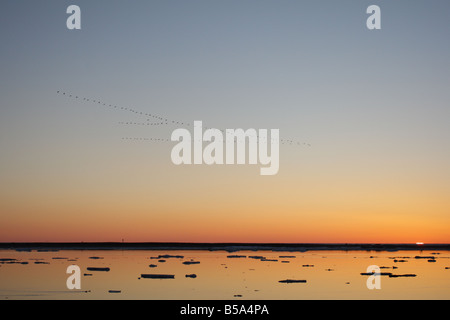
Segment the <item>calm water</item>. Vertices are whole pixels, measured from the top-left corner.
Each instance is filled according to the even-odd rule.
[[[0,259],[17,259],[12,263],[0,263],[0,299],[212,299],[390,299],[450,299],[450,252],[400,251],[395,252],[339,251],[279,252],[267,251],[242,251],[231,253],[220,251],[184,251],[104,250],[100,251],[88,250],[80,251],[72,250],[52,252],[19,252],[12,250],[0,250]],[[416,278],[393,278],[381,276],[381,290],[369,290],[366,285],[367,277],[362,275],[370,265],[389,267],[380,271],[396,274],[417,274]],[[65,284],[69,275],[65,270],[73,263],[81,268],[81,290],[69,290]],[[140,274],[165,274],[174,275],[174,279],[143,279]],[[165,262],[150,258],[168,254],[183,256],[183,258],[162,258]],[[87,271],[88,267],[110,267],[110,272]],[[279,283],[285,279],[306,280],[306,283]],[[435,262],[430,262],[426,259],[415,259],[415,256],[435,256]],[[264,261],[247,256],[259,256],[278,261]],[[192,260],[201,262],[188,265],[183,262]],[[230,255],[242,255],[246,258],[229,258]],[[197,278],[188,278],[186,274],[195,274]],[[120,293],[109,293],[111,289]],[[102,259],[90,259],[97,256]],[[157,265],[151,269],[150,264]]]

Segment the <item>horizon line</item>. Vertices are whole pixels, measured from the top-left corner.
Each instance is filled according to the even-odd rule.
[[[450,243],[445,243],[431,242],[427,243],[421,242],[212,242],[204,241],[200,242],[186,241],[0,241],[0,244],[203,244],[226,245],[237,245],[235,244],[244,245],[415,245],[419,246],[424,245],[450,245]]]

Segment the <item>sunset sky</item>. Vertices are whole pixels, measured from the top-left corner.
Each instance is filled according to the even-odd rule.
[[[449,0],[424,1],[276,0],[60,1],[3,1],[0,7],[0,242],[45,241],[85,241],[288,242],[450,243],[450,43]],[[176,143],[132,140],[122,138],[169,138],[176,125],[125,125],[120,122],[146,122],[149,117],[81,100],[87,98],[191,124],[197,119],[213,128],[278,128],[282,139],[300,142],[280,145],[280,169],[276,176],[260,176],[259,165],[173,165],[169,154]],[[81,7],[81,30],[66,29],[66,7],[72,3]],[[382,30],[368,30],[366,8],[374,3],[381,7]]]

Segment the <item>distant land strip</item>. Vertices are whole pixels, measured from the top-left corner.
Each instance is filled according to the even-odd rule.
[[[450,244],[371,244],[365,243],[361,244],[313,243],[302,243],[298,244],[290,243],[190,243],[172,242],[168,243],[164,242],[82,242],[66,242],[62,243],[52,242],[26,242],[6,243],[4,242],[0,244],[0,249],[21,250],[191,250],[236,252],[239,251],[283,251],[300,252],[325,250],[348,251],[384,251],[393,252],[401,250],[441,250],[450,251]]]

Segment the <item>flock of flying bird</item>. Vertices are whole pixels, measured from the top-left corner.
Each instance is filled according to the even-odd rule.
[[[120,121],[119,124],[123,125],[146,126],[157,126],[174,125],[190,127],[196,127],[187,122],[185,122],[172,120],[161,116],[146,112],[139,111],[134,109],[135,108],[121,106],[106,103],[97,99],[94,99],[83,97],[62,91],[57,90],[57,93],[66,97],[74,99],[79,101],[92,103],[94,104],[103,106],[111,109],[125,111],[133,113],[139,116],[142,116],[147,118],[145,122],[124,121]],[[135,137],[133,138],[129,137],[125,137],[121,140],[147,141],[160,142],[170,142],[170,139],[162,138],[152,138]],[[309,143],[301,142],[293,140],[285,139],[279,139],[281,144],[293,145],[309,147],[311,146]],[[225,130],[219,129],[218,130],[225,134]],[[213,129],[208,127],[202,127],[208,129]],[[258,140],[260,138],[257,136]]]

